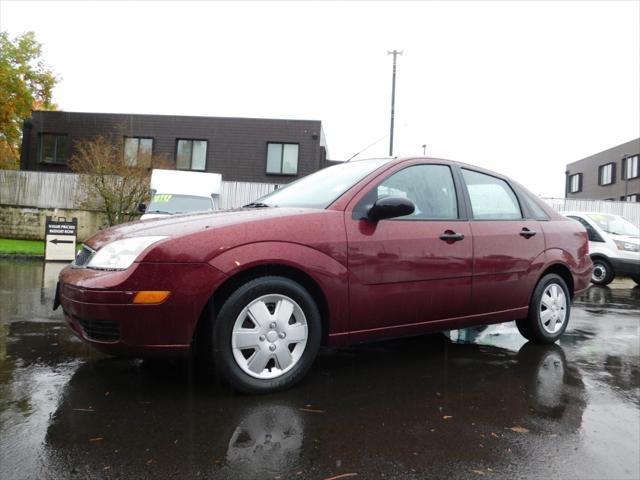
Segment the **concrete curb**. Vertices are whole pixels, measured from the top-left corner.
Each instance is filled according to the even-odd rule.
[[[4,253],[0,253],[0,259],[20,260],[21,261],[44,261],[44,255],[19,254]]]

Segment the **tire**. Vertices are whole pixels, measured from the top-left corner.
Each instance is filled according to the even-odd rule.
[[[235,389],[247,393],[268,393],[288,389],[302,379],[311,366],[319,350],[322,331],[321,317],[317,306],[311,295],[299,283],[284,277],[266,276],[251,280],[234,291],[223,304],[213,322],[213,359],[216,369]]]
[[[596,285],[605,286],[612,282],[615,276],[614,270],[609,262],[603,258],[597,257],[593,259],[593,266],[591,282]]]
[[[563,278],[556,274],[548,274],[541,278],[534,290],[530,303],[528,317],[516,321],[517,328],[525,338],[534,343],[545,344],[554,343],[565,331],[569,321],[571,306],[569,291]]]
[[[529,318],[525,318],[523,319],[516,320],[516,325],[519,332],[524,338],[528,340],[532,340],[533,333],[532,335],[531,329],[529,325]]]
[[[638,285],[640,285],[640,275],[631,275],[631,279]]]

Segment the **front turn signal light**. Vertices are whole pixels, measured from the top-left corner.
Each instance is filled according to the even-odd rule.
[[[135,294],[133,301],[134,304],[158,304],[164,302],[170,295],[171,291],[140,291]]]

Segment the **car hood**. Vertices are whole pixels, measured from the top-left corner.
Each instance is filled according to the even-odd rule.
[[[132,222],[112,227],[99,232],[87,240],[85,244],[96,250],[113,241],[125,238],[145,236],[166,236],[170,238],[176,238],[212,228],[221,227],[270,219],[304,214],[318,213],[317,209],[275,207],[264,208],[242,209],[225,211],[178,215]]]
[[[620,241],[628,242],[629,243],[636,244],[640,243],[640,236],[625,235],[613,234],[610,233],[609,235],[612,239]]]

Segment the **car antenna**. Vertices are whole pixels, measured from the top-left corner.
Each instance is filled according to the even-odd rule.
[[[350,157],[346,162],[350,162],[351,160],[365,151],[374,145],[378,143],[383,140],[389,136],[389,132],[382,137],[370,144]]]

